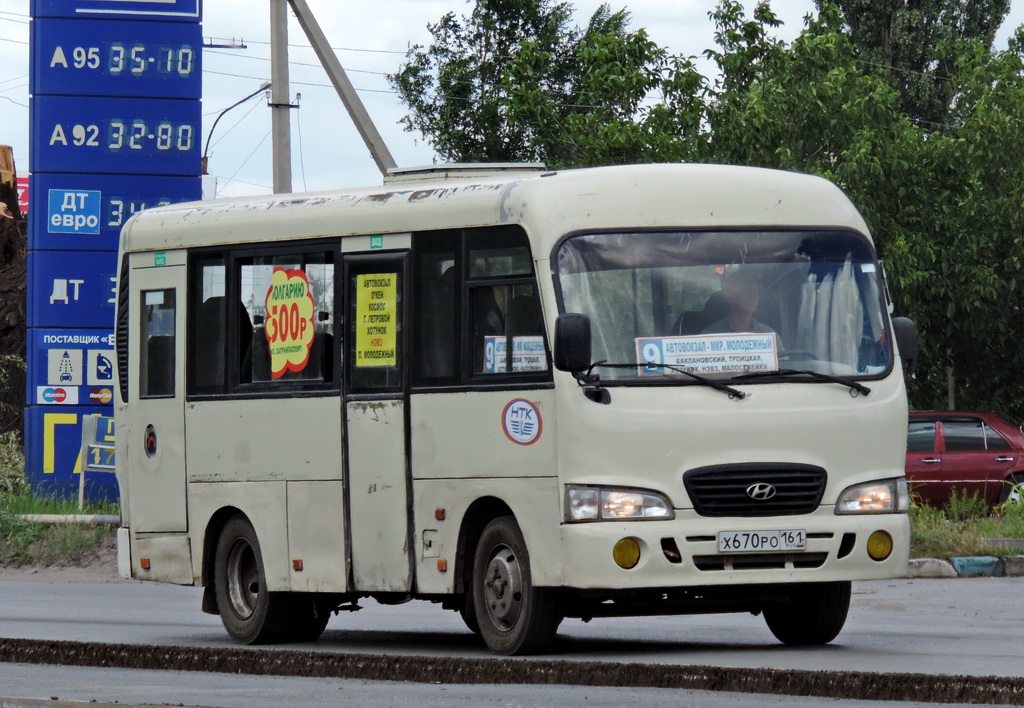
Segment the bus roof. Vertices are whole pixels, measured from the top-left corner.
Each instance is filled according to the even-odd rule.
[[[357,235],[370,235],[520,223],[533,238],[535,256],[545,259],[562,234],[587,230],[670,228],[764,228],[803,227],[851,228],[868,235],[866,224],[845,195],[828,180],[806,174],[749,167],[696,164],[648,164],[559,171],[510,172],[487,176],[463,176],[433,181],[395,182],[380,186],[309,193],[222,199],[167,206],[143,211],[128,222],[121,235],[121,251],[155,251],[191,247]]]

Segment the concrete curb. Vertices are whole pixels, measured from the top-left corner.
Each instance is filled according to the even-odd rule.
[[[106,525],[116,526],[120,524],[120,517],[117,515],[67,515],[45,514],[23,514],[17,515],[20,519],[31,522],[47,524],[69,524],[76,523],[93,526]]]
[[[907,577],[912,578],[994,577],[1024,577],[1024,555],[1000,557],[989,556],[953,558],[949,561],[931,558],[911,559],[908,563]]]

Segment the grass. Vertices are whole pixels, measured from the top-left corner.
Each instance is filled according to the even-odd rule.
[[[77,499],[58,499],[33,496],[24,475],[24,461],[20,443],[14,433],[0,434],[0,566],[47,565],[67,566],[87,563],[117,533],[112,527],[92,527],[74,523],[53,525],[30,522],[19,517],[24,514],[44,514],[71,515],[79,513]],[[87,503],[81,513],[90,514],[118,514],[118,506],[112,503],[91,504]]]
[[[913,503],[910,511],[911,531],[911,558],[948,558],[961,556],[991,556],[1016,555],[1024,553],[1024,503],[1006,503],[992,511],[978,496],[955,494],[942,509]],[[1022,539],[1021,547],[1013,548],[990,546],[985,539]]]

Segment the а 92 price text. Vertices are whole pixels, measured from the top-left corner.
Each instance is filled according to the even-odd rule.
[[[190,152],[195,146],[196,127],[190,123],[177,123],[170,121],[136,119],[131,121],[111,119],[106,126],[90,124],[55,125],[51,132],[49,146],[103,147],[113,152],[125,151]]]

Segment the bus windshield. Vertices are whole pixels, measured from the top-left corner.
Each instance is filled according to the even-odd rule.
[[[602,381],[642,383],[688,382],[685,372],[718,379],[734,378],[773,380],[773,373],[796,370],[853,378],[879,377],[889,370],[892,355],[886,331],[879,268],[869,241],[856,232],[843,230],[805,231],[739,231],[610,233],[575,235],[564,240],[557,250],[557,270],[563,311],[586,314],[591,322],[593,359],[613,366],[599,370]],[[774,380],[806,380],[779,376]]]

